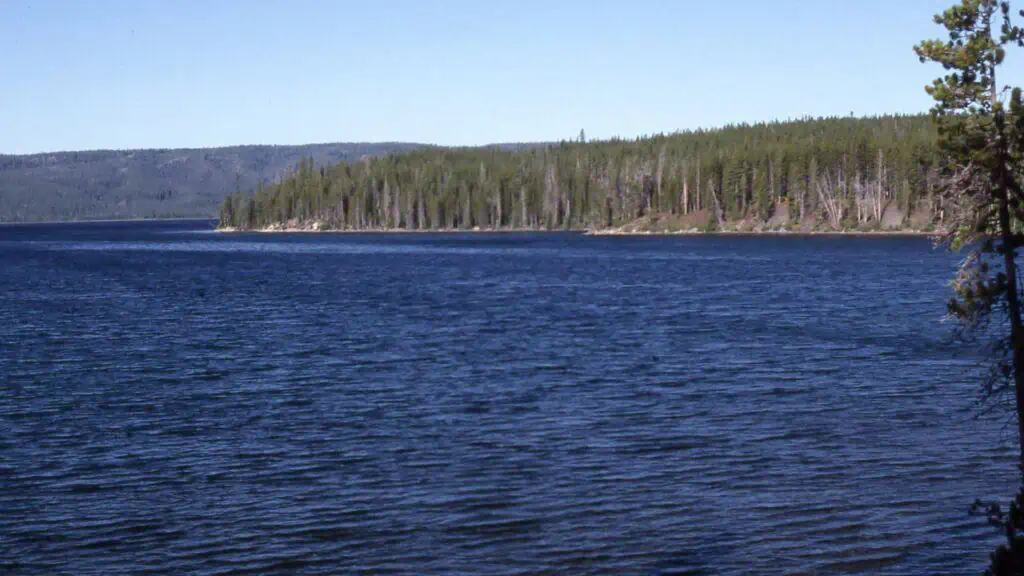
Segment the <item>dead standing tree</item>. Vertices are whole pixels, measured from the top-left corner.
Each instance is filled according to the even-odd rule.
[[[843,188],[844,184],[843,178],[841,172],[834,178],[830,170],[825,170],[820,178],[817,180],[816,185],[819,198],[825,210],[831,226],[836,230],[840,229],[843,216],[843,208],[840,193]]]

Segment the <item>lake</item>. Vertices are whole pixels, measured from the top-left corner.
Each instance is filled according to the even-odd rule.
[[[1000,534],[967,510],[976,497],[1009,501],[1015,491],[1016,432],[1005,409],[979,416],[979,355],[951,344],[944,309],[957,260],[923,238],[744,236],[589,237],[573,234],[217,234],[209,221],[5,226],[0,236],[0,570],[23,574],[171,573],[780,574],[791,572],[889,574],[966,573],[981,571]]]

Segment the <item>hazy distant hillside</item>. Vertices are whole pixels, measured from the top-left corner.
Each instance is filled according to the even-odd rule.
[[[414,148],[419,145],[404,143],[334,143],[293,146],[245,146],[203,149],[145,150],[68,152],[16,156],[0,154],[0,222],[113,218],[181,217],[214,217],[223,198],[239,187],[244,190],[252,189],[261,180],[269,182],[285,174],[305,158],[312,158],[316,165],[331,165],[369,155],[377,155]]]

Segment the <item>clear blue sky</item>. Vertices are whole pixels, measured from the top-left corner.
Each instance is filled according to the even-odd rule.
[[[925,111],[931,104],[922,87],[942,70],[918,62],[910,47],[920,39],[941,35],[929,18],[952,0],[744,0],[713,2],[678,0],[193,0],[0,0],[0,153],[106,148],[199,147],[239,144],[288,144],[336,141],[405,141],[464,144],[572,138],[583,128],[591,138],[623,137],[730,123],[819,115]],[[1022,67],[1011,52],[1007,67]]]

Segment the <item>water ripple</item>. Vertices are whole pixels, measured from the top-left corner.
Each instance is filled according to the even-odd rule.
[[[977,572],[1000,535],[965,510],[975,498],[1006,498],[1013,493],[1013,436],[999,419],[973,419],[978,357],[944,342],[943,303],[956,258],[932,251],[926,240],[889,238],[585,238],[573,235],[212,235],[187,223],[0,228],[0,510],[0,571],[26,574],[197,573],[749,574],[820,573],[908,574]]]

